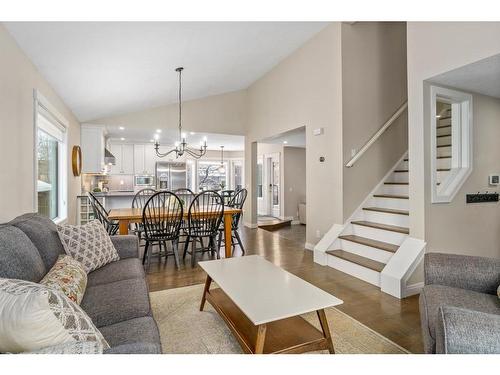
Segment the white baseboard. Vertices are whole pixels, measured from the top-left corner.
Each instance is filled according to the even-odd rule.
[[[258,224],[256,223],[252,223],[244,222],[244,226],[249,228],[254,229],[258,228]]]
[[[404,292],[404,297],[408,297],[420,293],[424,286],[424,282],[420,282],[409,285],[407,285]]]
[[[306,241],[305,245],[304,245],[307,250],[315,251],[314,250],[315,245],[307,242]]]

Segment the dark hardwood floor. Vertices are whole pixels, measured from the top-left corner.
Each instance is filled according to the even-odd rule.
[[[378,288],[351,276],[328,267],[319,265],[313,262],[313,252],[304,249],[305,235],[305,226],[295,225],[272,232],[260,229],[241,228],[241,233],[247,254],[258,254],[277,265],[343,300],[344,304],[336,307],[344,312],[379,333],[395,342],[413,353],[421,353],[423,349],[418,304],[418,296],[414,296],[401,300],[381,292]],[[150,291],[154,291],[204,283],[205,275],[200,267],[191,268],[188,255],[185,263],[181,265],[181,271],[175,268],[173,258],[169,257],[167,262],[158,263],[156,257],[148,271],[148,280]],[[242,255],[237,248],[235,256]],[[203,259],[209,259],[207,254]]]

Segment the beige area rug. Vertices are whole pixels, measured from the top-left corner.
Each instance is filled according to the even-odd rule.
[[[203,312],[198,311],[203,289],[203,284],[191,286],[155,292],[150,293],[153,314],[158,324],[164,353],[173,354],[237,354],[242,353],[240,346],[223,320],[207,301]],[[408,351],[344,313],[334,308],[325,309],[336,353],[341,354],[368,354],[373,353],[396,354],[404,354]],[[307,320],[320,329],[316,313],[302,315]]]

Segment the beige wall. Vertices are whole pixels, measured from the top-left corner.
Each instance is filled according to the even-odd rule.
[[[445,240],[451,243],[470,243],[472,234],[480,232],[480,227],[485,225],[483,220],[473,220],[481,215],[474,211],[487,212],[489,207],[467,207],[465,219],[468,223],[468,232],[453,231],[453,240],[450,233],[440,233],[438,228],[431,228],[426,225],[427,213],[431,211],[430,195],[428,194],[430,177],[430,140],[425,129],[430,129],[429,118],[424,111],[424,81],[434,76],[471,63],[500,52],[500,38],[493,37],[500,34],[500,22],[407,22],[408,96],[409,107],[408,114],[410,189],[410,235],[428,241],[427,251],[439,250],[461,252],[468,254],[482,255],[480,249],[484,247],[477,244],[470,248],[461,247],[456,250],[442,246]],[[449,219],[457,212],[446,207],[453,207],[454,203],[439,208],[442,219]],[[418,268],[409,282],[421,281],[423,276],[422,267]],[[474,168],[478,167],[478,160],[473,160]],[[463,200],[463,193],[454,199]],[[482,241],[482,238],[475,238],[474,242]],[[485,254],[492,254],[489,249]]]
[[[499,191],[498,187],[492,187],[488,185],[488,175],[494,173],[500,173],[500,149],[497,144],[500,139],[500,99],[475,94],[473,98],[473,171],[450,204],[431,204],[431,192],[430,185],[426,183],[426,212],[425,221],[427,248],[427,252],[439,252],[475,255],[500,258],[500,207],[498,203],[465,204],[465,197],[467,193],[490,191]],[[430,128],[425,128],[425,137],[430,140]]]
[[[34,203],[34,156],[33,149],[34,125],[33,90],[37,89],[69,122],[68,137],[68,165],[71,165],[70,158],[72,146],[80,143],[80,126],[75,117],[40,74],[28,58],[20,49],[4,27],[0,25],[0,148],[1,152],[0,165],[0,222],[4,222],[24,213],[33,211]],[[80,178],[74,178],[69,167],[68,172],[68,221],[74,224],[76,216],[76,196],[80,191]]]
[[[306,139],[307,155],[306,159],[307,201],[307,242],[315,243],[320,239],[316,237],[316,231],[323,235],[334,223],[342,223],[342,165],[338,162],[342,157],[342,125],[341,64],[341,23],[332,23],[322,30],[263,77],[248,88],[248,124],[246,136],[246,183],[249,190],[245,218],[245,222],[256,223],[256,201],[254,184],[256,166],[252,161],[256,156],[251,154],[257,141],[302,126],[306,126]],[[320,136],[313,136],[312,131],[317,128],[324,128],[324,134]],[[320,155],[325,157],[325,162],[319,162]]]
[[[407,99],[406,44],[406,22],[358,22],[353,24],[342,23],[342,77],[343,161],[345,166],[352,156],[351,149],[358,151]],[[368,194],[381,180],[407,150],[407,113],[403,114],[368,150],[352,168],[343,168],[343,219],[347,220]]]
[[[192,131],[238,135],[244,135],[245,131],[247,115],[246,110],[246,90],[237,91],[190,101],[183,102],[183,128],[187,131]],[[172,104],[141,111],[124,114],[107,118],[95,119],[87,122],[92,124],[115,125],[121,125],[127,127],[149,129],[153,131],[159,127],[176,129],[178,125],[178,104]]]
[[[298,203],[306,203],[306,149],[295,147],[284,147],[283,168],[284,168],[283,175],[284,180],[283,184],[284,200],[284,216],[287,218],[293,218],[294,220],[298,220]]]

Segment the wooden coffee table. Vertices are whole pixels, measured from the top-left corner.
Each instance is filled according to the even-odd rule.
[[[204,309],[205,300],[209,302],[225,321],[246,353],[299,353],[325,349],[335,353],[324,309],[330,307],[342,304],[342,300],[285,271],[257,255],[248,256],[201,262],[198,263],[206,273],[207,277],[199,311]],[[321,327],[321,331],[299,315],[316,311]],[[219,287],[214,289],[209,289],[213,280]]]

